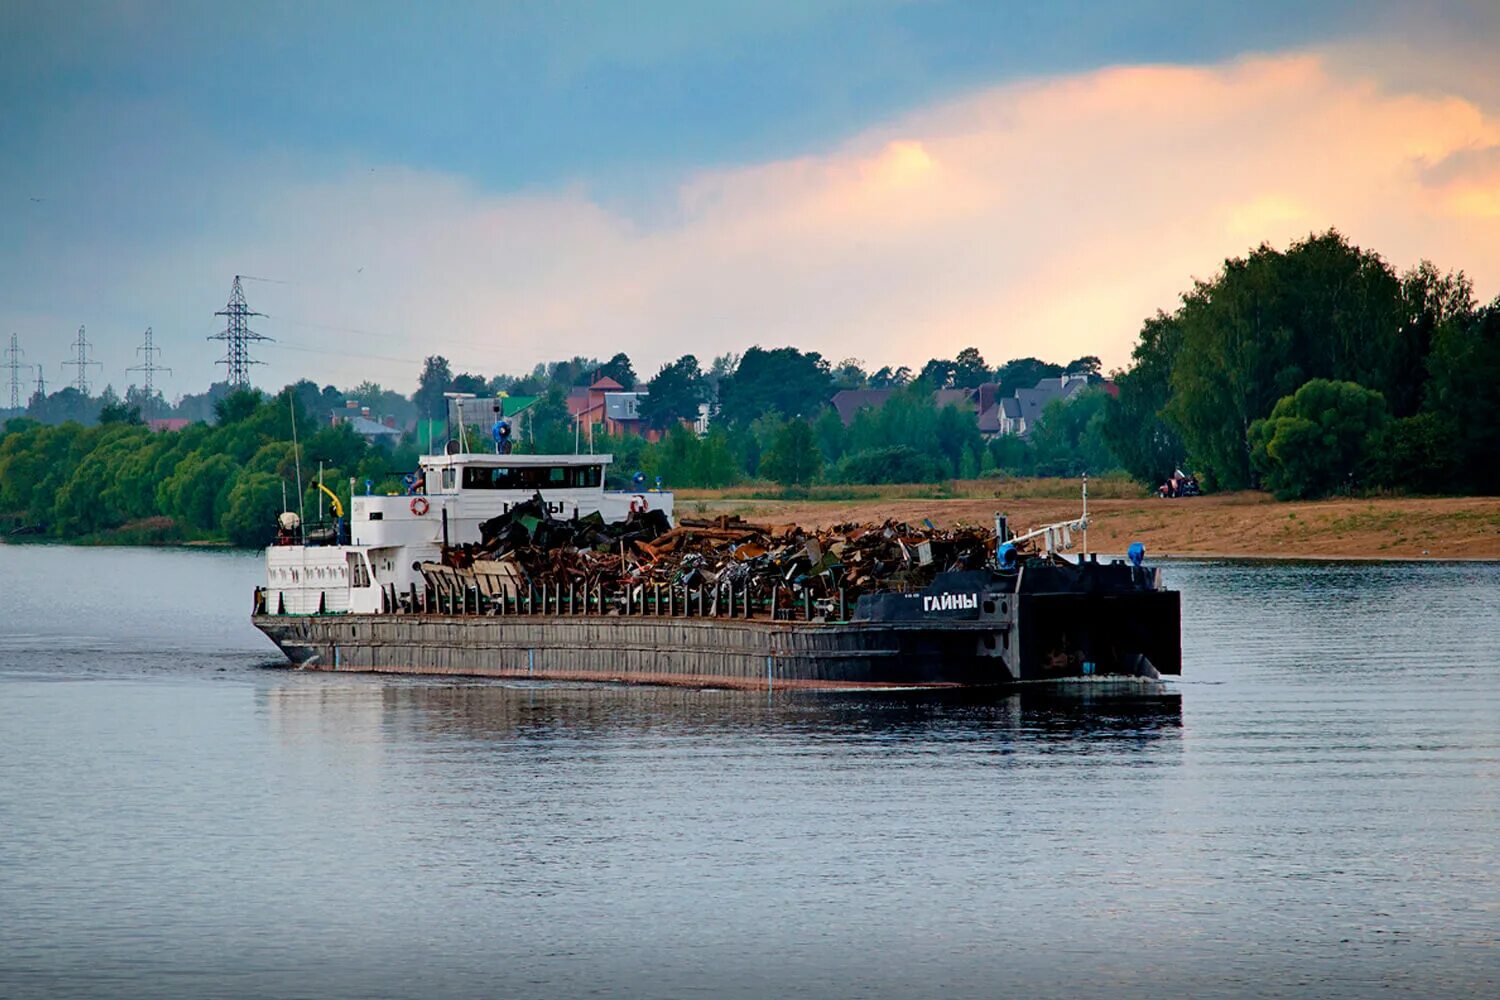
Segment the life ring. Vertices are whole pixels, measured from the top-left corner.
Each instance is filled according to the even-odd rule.
[[[409,507],[412,513],[417,516],[422,516],[428,513],[430,508],[428,500],[422,496],[415,496],[410,502]]]
[[[644,495],[634,495],[630,502],[629,509],[632,514],[646,512],[649,508],[648,501]]]

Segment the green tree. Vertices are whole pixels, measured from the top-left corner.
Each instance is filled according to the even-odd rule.
[[[102,401],[97,419],[98,424],[130,424],[139,425],[143,424],[140,410],[138,406],[133,406],[115,397],[111,393],[111,398]]]
[[[1283,498],[1320,496],[1352,484],[1368,471],[1388,416],[1383,395],[1352,382],[1314,379],[1301,386],[1295,393],[1278,401],[1268,417],[1253,422],[1248,433],[1252,459],[1266,486]]]
[[[1429,411],[1390,421],[1375,447],[1379,481],[1384,485],[1428,493],[1433,493],[1451,489],[1460,478],[1458,462],[1462,449],[1458,428],[1443,414]]]
[[[158,490],[158,502],[165,512],[193,528],[202,531],[213,531],[219,527],[236,474],[234,461],[225,454],[194,451],[185,458]]]
[[[687,354],[673,362],[664,365],[650,382],[648,395],[640,400],[639,412],[642,419],[648,426],[660,429],[697,418],[699,405],[705,399],[706,389],[699,363],[694,355]]]
[[[952,375],[954,388],[974,388],[993,379],[993,373],[978,349],[971,346],[961,350],[953,361]]]
[[[222,428],[248,419],[256,414],[264,399],[263,395],[258,390],[251,388],[235,389],[214,403],[215,423]]]
[[[954,360],[934,358],[928,360],[924,365],[917,376],[917,380],[925,384],[929,390],[953,387],[956,373],[956,364]]]
[[[1086,355],[1071,362],[1064,368],[1064,374],[1071,375],[1083,375],[1092,378],[1101,376],[1102,364],[1098,356]]]
[[[1185,464],[1185,446],[1175,425],[1166,418],[1165,410],[1171,397],[1171,374],[1182,339],[1180,322],[1160,312],[1145,322],[1133,353],[1134,365],[1130,370],[1114,375],[1119,395],[1106,401],[1103,431],[1105,440],[1118,463],[1134,478],[1148,486],[1164,482],[1179,467]]]
[[[1246,258],[1226,261],[1224,270],[1214,281],[1198,283],[1173,319],[1180,327],[1181,342],[1170,375],[1172,395],[1163,412],[1183,437],[1192,466],[1214,486],[1239,489],[1251,484],[1250,424],[1270,413],[1277,401],[1312,379],[1348,380],[1384,393],[1393,383],[1403,311],[1400,280],[1377,254],[1355,247],[1333,230],[1295,243],[1284,253],[1263,244]]]
[[[1492,303],[1470,316],[1438,326],[1426,364],[1431,377],[1426,388],[1426,409],[1438,415],[1455,431],[1456,486],[1485,494],[1500,493],[1500,383],[1500,296]]]
[[[1046,378],[1054,378],[1064,373],[1062,366],[1042,361],[1032,356],[1009,361],[1000,366],[996,373],[996,380],[999,385],[999,394],[1002,398],[1014,395],[1018,389],[1035,387],[1038,382]]]
[[[811,428],[804,419],[792,419],[777,434],[773,444],[761,463],[763,473],[782,486],[809,486],[821,469],[823,461]]]
[[[862,450],[848,455],[838,465],[835,477],[839,482],[864,484],[928,483],[943,480],[945,471],[934,457],[909,445],[901,444]]]
[[[815,352],[804,352],[788,347],[768,350],[753,346],[744,353],[733,375],[723,379],[720,388],[721,418],[732,425],[749,424],[767,412],[774,411],[785,417],[811,417],[832,397],[832,386],[828,362]]]
[[[1447,327],[1468,325],[1473,319],[1475,307],[1472,284],[1462,272],[1442,274],[1431,261],[1424,261],[1401,276],[1401,295],[1404,312],[1394,363],[1395,376],[1387,391],[1392,414],[1399,418],[1414,415],[1424,403],[1429,374],[1427,362],[1439,330]]]
[[[902,388],[914,380],[915,376],[909,367],[903,365],[895,368],[885,365],[870,376],[869,383],[870,388]]]
[[[705,488],[720,488],[732,485],[740,479],[739,466],[727,432],[722,428],[714,428],[702,439],[697,466],[697,483]]]
[[[227,508],[223,519],[225,532],[230,542],[236,546],[259,548],[270,544],[274,540],[277,528],[276,520],[281,510],[283,480],[267,472],[247,472],[239,477],[227,496]]]
[[[1035,468],[1034,452],[1028,440],[1017,435],[1002,435],[994,438],[989,442],[987,450],[993,468],[1010,475],[1032,475]]]
[[[447,391],[469,393],[478,396],[484,396],[488,390],[488,381],[484,376],[465,372],[454,376]]]
[[[980,348],[964,348],[953,361],[953,383],[958,388],[977,388],[995,378],[995,372],[990,371],[990,365],[980,353]]]
[[[599,377],[608,377],[613,379],[626,390],[634,390],[637,384],[637,378],[630,359],[624,352],[619,352],[598,368]]]
[[[863,361],[857,358],[849,357],[840,362],[832,371],[832,379],[834,388],[838,390],[865,388],[869,382],[869,376],[865,370]]]
[[[25,415],[42,423],[54,425],[75,422],[81,425],[93,423],[99,410],[99,401],[82,393],[76,388],[68,386],[46,396],[32,395]]]
[[[1109,446],[1105,435],[1106,407],[1110,400],[1108,394],[1098,388],[1090,388],[1079,392],[1069,400],[1052,400],[1045,407],[1037,426],[1030,436],[1035,474],[1051,476],[1076,476],[1086,473],[1097,475],[1117,469],[1119,464]]]
[[[447,410],[444,393],[449,391],[453,378],[451,366],[447,359],[440,355],[426,357],[419,378],[418,388],[412,398],[420,419],[447,420]]]
[[[837,410],[830,405],[822,411],[813,425],[814,435],[826,463],[836,463],[844,454],[847,435],[846,429]]]

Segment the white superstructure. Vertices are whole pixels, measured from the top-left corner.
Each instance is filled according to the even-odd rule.
[[[632,511],[661,510],[672,519],[673,494],[662,491],[605,491],[603,475],[613,456],[458,453],[422,457],[420,474],[411,494],[353,496],[343,544],[310,545],[291,535],[292,544],[275,544],[266,550],[267,584],[264,596],[266,611],[290,614],[381,611],[382,592],[392,585],[398,594],[425,584],[415,564],[439,561],[443,544],[478,543],[480,523],[540,494],[553,517],[564,519],[598,513],[608,522],[624,521]]]

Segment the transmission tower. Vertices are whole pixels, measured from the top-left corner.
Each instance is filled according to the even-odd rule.
[[[77,368],[76,380],[74,384],[81,394],[87,397],[90,393],[90,387],[87,376],[88,367],[102,367],[102,363],[90,360],[88,356],[88,351],[91,346],[86,339],[84,326],[80,326],[77,339],[72,346],[76,348],[77,354],[77,359],[63,362],[64,366],[73,366]]]
[[[33,399],[38,399],[45,400],[46,396],[46,385],[44,376],[43,365],[37,364],[37,383]]]
[[[9,348],[4,352],[7,359],[6,363],[0,366],[9,370],[10,376],[10,406],[12,410],[21,408],[21,391],[20,370],[32,367],[21,363],[20,359],[25,353],[19,348],[17,336],[13,333],[10,339]]]
[[[154,407],[153,375],[157,372],[165,372],[169,374],[173,371],[168,367],[157,365],[153,359],[160,354],[160,348],[153,346],[153,329],[148,327],[145,333],[144,345],[136,350],[145,357],[143,362],[126,370],[131,372],[139,371],[144,373],[144,383],[145,399],[143,416],[149,420]]]
[[[226,380],[231,387],[249,387],[249,366],[264,363],[252,360],[249,355],[249,347],[252,342],[274,340],[269,337],[256,333],[249,329],[248,322],[249,317],[265,315],[249,309],[242,290],[241,276],[236,275],[233,281],[230,298],[225,310],[216,312],[215,316],[225,316],[227,321],[225,330],[206,339],[227,341],[226,357],[216,363],[227,365]]]

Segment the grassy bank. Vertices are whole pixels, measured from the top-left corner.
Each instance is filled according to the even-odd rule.
[[[1291,558],[1385,558],[1500,559],[1500,497],[1389,497],[1280,502],[1261,492],[1240,492],[1177,500],[1159,500],[1130,483],[1134,496],[1111,495],[1098,487],[1105,480],[1090,482],[1091,548],[1106,552],[1122,552],[1133,541],[1141,541],[1155,555]],[[1018,529],[1079,516],[1077,480],[1011,480],[998,484],[984,481],[956,484],[951,495],[922,495],[922,487],[895,488],[880,495],[846,498],[769,499],[731,495],[734,491],[685,491],[677,497],[680,515],[734,513],[761,521],[823,525],[850,521],[917,520],[929,518],[941,526],[959,523],[988,524],[996,511],[1005,512]]]
[[[231,547],[224,537],[189,530],[173,518],[159,516],[129,522],[116,528],[62,538],[47,534],[8,534],[0,534],[0,542],[48,544],[138,546],[181,546],[223,548]]]
[[[990,476],[982,478],[925,483],[881,485],[821,484],[805,488],[785,488],[769,482],[752,482],[722,489],[683,489],[675,491],[680,502],[771,501],[790,500],[820,502],[877,501],[905,499],[982,499],[1002,497],[1064,499],[1080,496],[1080,479],[1069,478]],[[1125,499],[1146,497],[1149,492],[1126,476],[1104,476],[1089,479],[1089,497]]]
[[[1500,559],[1500,497],[1379,497],[1280,502],[1260,492],[1227,493],[1180,500],[1159,500],[1128,480],[1105,478],[1090,480],[1091,547],[1102,552],[1121,552],[1133,541],[1142,541],[1153,555],[1289,558],[1381,558]],[[982,479],[944,483],[894,486],[820,486],[790,497],[774,486],[752,484],[725,490],[681,490],[676,497],[679,516],[737,514],[762,522],[815,526],[854,521],[930,520],[944,526],[960,523],[989,524],[997,511],[1007,514],[1017,529],[1074,518],[1079,514],[1079,482],[1072,479]],[[80,537],[13,536],[4,541],[65,542],[71,544],[228,546],[223,538],[190,531],[170,517],[153,517]]]

